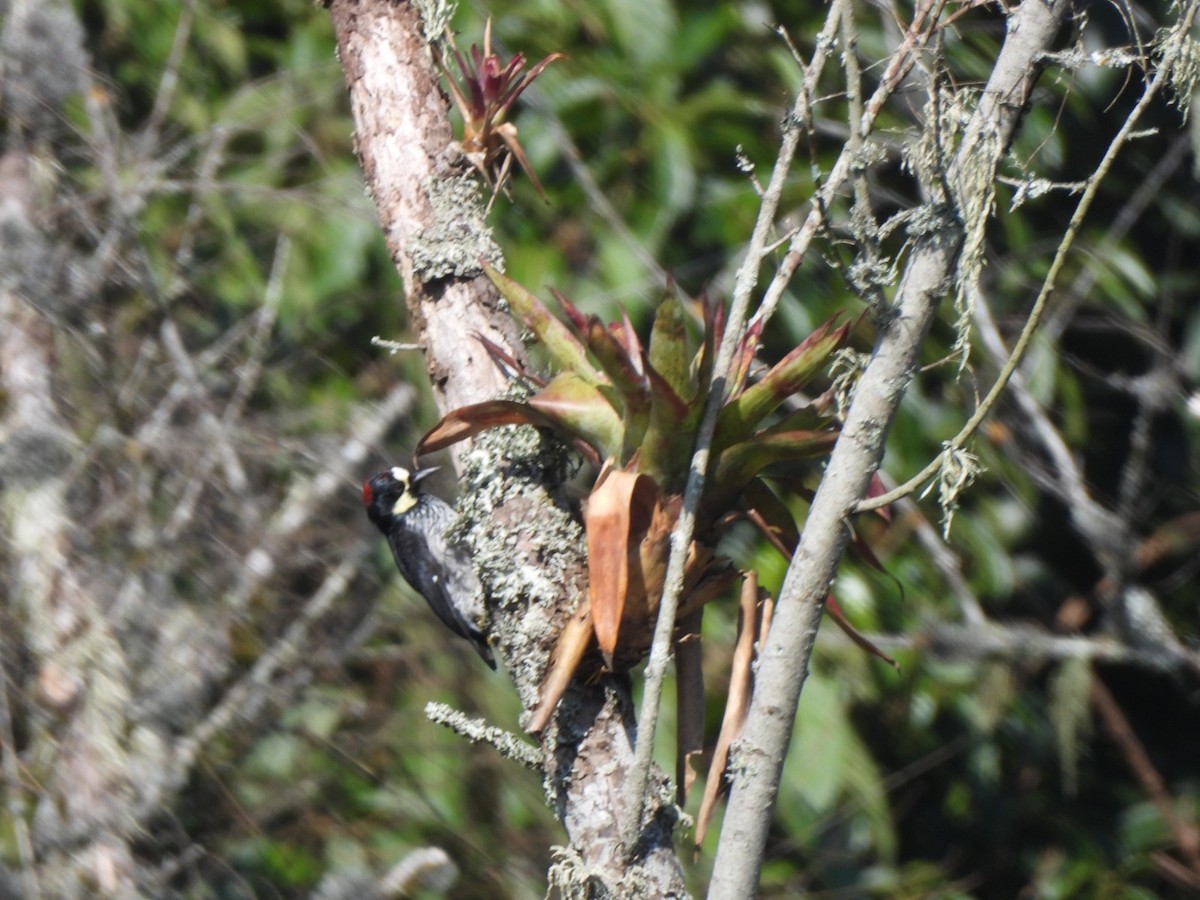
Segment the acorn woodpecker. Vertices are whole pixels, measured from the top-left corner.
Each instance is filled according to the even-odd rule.
[[[372,476],[363,484],[363,500],[369,517],[386,537],[399,571],[410,585],[424,597],[435,614],[455,633],[469,640],[487,664],[495,670],[494,657],[478,624],[484,613],[482,590],[465,547],[449,540],[445,533],[455,517],[454,509],[440,498],[418,491],[418,483],[437,469],[427,468],[410,472],[403,468],[395,467]]]

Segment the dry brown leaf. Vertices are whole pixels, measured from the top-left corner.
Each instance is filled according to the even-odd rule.
[[[640,573],[631,571],[631,559],[653,517],[658,490],[652,479],[638,473],[611,469],[606,472],[590,494],[584,516],[588,545],[589,597],[597,641],[607,661],[611,662],[616,649],[627,605],[632,598],[633,607],[627,612],[639,620],[647,613],[645,594]]]
[[[698,610],[680,623],[675,657],[677,717],[677,742],[676,781],[679,806],[683,806],[697,775],[696,762],[703,750],[704,734],[704,686],[702,666],[702,648],[700,635],[702,611]]]
[[[714,749],[700,808],[696,820],[695,853],[699,853],[718,801],[725,788],[724,776],[730,747],[742,732],[751,699],[756,638],[765,633],[763,629],[764,621],[770,615],[765,604],[760,612],[756,572],[750,571],[745,576],[741,590],[738,633],[732,661],[728,697],[721,727]]]
[[[586,598],[565,625],[556,645],[548,670],[542,681],[538,706],[532,712],[526,727],[527,733],[536,734],[545,730],[562,696],[591,644],[594,632],[589,604]]]

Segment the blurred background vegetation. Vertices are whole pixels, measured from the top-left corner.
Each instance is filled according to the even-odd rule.
[[[249,672],[340,560],[354,563],[343,594],[315,631],[329,646],[273,674],[269,703],[206,745],[178,799],[145,835],[141,851],[172,865],[162,883],[182,897],[333,896],[336,879],[386,870],[416,847],[442,846],[462,872],[448,897],[541,897],[552,845],[563,840],[532,774],[425,721],[424,703],[440,699],[514,730],[519,706],[506,685],[442,628],[404,584],[358,506],[357,482],[375,469],[403,461],[434,416],[418,354],[388,355],[371,338],[406,339],[402,292],[356,170],[350,118],[327,15],[308,0],[182,3],[99,0],[74,4],[93,72],[62,109],[5,110],[8,136],[39,134],[54,231],[73,255],[113,257],[88,291],[64,288],[55,316],[62,406],[86,451],[73,461],[73,509],[89,509],[87,553],[113,567],[153,567],[161,545],[133,546],[114,496],[142,462],[104,433],[132,434],[162,403],[159,359],[142,348],[163,341],[164,310],[201,365],[199,376],[218,413],[236,392],[248,359],[261,364],[234,426],[253,490],[241,495],[201,478],[195,511],[172,535],[171,591],[206,626],[211,598],[237,589],[247,534],[267,533],[301,471],[317,479],[349,435],[404,383],[416,387],[297,533],[276,548],[283,572],[250,589],[227,629],[225,680]],[[1150,132],[1123,153],[1083,231],[1042,341],[1023,370],[1029,394],[1069,448],[1093,500],[1120,518],[1124,547],[1099,547],[1079,531],[1026,411],[1008,400],[971,447],[987,469],[964,496],[945,545],[935,498],[898,507],[893,523],[861,522],[888,574],[846,561],[834,589],[852,620],[899,659],[899,674],[823,628],[778,803],[763,896],[1130,897],[1194,896],[1200,870],[1186,837],[1200,817],[1197,547],[1200,327],[1195,260],[1200,224],[1193,138],[1164,100],[1150,112]],[[530,287],[557,286],[585,310],[645,324],[668,272],[691,295],[725,296],[759,205],[749,167],[765,182],[801,71],[772,25],[780,24],[806,56],[825,9],[786,2],[687,4],[663,0],[463,2],[455,20],[465,50],[493,16],[495,42],[532,60],[563,51],[519,106],[520,138],[551,199],[544,204],[521,176],[490,214],[511,275]],[[1123,67],[1048,72],[1014,148],[990,233],[984,286],[997,331],[1011,341],[1033,299],[1074,202],[1064,189],[1013,205],[1021,181],[1031,175],[1070,183],[1085,179],[1139,93]],[[980,341],[960,379],[949,303],[890,439],[884,471],[897,482],[920,469],[955,432],[993,378],[997,363]],[[835,228],[799,272],[765,340],[765,358],[790,347],[831,314],[864,309],[844,275],[853,255]],[[884,159],[873,173],[879,218],[917,201],[899,152],[926,100],[918,86],[883,114]],[[1063,47],[1128,47],[1165,19],[1165,4],[1087,4]],[[986,78],[1005,20],[995,6],[970,11],[946,37],[947,76],[963,87]],[[705,620],[712,732],[718,727],[737,611],[715,603]],[[843,89],[830,77],[810,158],[827,167],[845,139]],[[908,10],[860,4],[862,58],[884,59]],[[1144,602],[1117,617],[1103,587],[1107,556],[1145,547],[1145,566],[1122,571]],[[188,488],[164,478],[143,486],[142,524],[166,529]],[[776,589],[786,566],[774,552],[737,531],[725,549]],[[798,222],[813,191],[813,171],[796,166],[783,207]],[[0,832],[4,865],[20,867],[13,823]],[[688,868],[694,890],[702,893],[710,853]],[[26,735],[19,694],[11,698],[18,746]],[[183,443],[151,450],[166,470]],[[5,40],[10,66],[31,48]],[[869,350],[872,332],[864,321],[854,345]],[[661,731],[664,763],[672,745],[670,722]],[[9,26],[19,3],[0,3]]]

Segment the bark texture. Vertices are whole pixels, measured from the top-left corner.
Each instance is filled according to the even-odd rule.
[[[964,215],[986,216],[992,181],[1043,66],[1043,54],[1049,51],[1070,9],[1070,0],[1027,0],[1009,16],[1006,40],[947,175],[956,198],[944,227],[917,243],[871,360],[858,385],[842,431],[816,495],[779,598],[770,634],[761,652],[757,686],[745,730],[731,757],[732,792],[720,839],[709,896],[731,900],[755,896],[775,800],[813,645],[828,590],[850,534],[846,521],[858,501],[863,498],[882,457],[886,437],[941,299],[951,288],[965,237],[980,222],[961,220]]]
[[[498,264],[500,256],[487,231],[474,179],[453,142],[448,109],[417,6],[392,0],[334,0],[328,3],[356,125],[356,149],[393,258],[404,279],[413,332],[418,333],[441,411],[495,397],[508,387],[474,334],[483,334],[519,359],[524,356],[515,325],[476,263],[481,255]],[[581,529],[557,487],[564,473],[561,452],[523,428],[510,437],[484,436],[463,459],[463,502],[474,533],[469,535],[489,598],[492,637],[527,709],[532,706],[557,630],[586,588],[585,545]],[[570,838],[551,873],[552,883],[567,897],[670,897],[684,894],[680,869],[670,841],[676,814],[667,792],[648,809],[636,859],[627,863],[618,848],[622,785],[631,762],[636,719],[626,681],[610,680],[573,689],[561,704],[557,720],[544,736],[547,792]]]
[[[482,334],[519,357],[522,352],[515,327],[477,263],[481,256],[500,263],[500,255],[484,223],[476,182],[454,148],[447,101],[424,33],[420,14],[414,3],[389,0],[334,1],[329,6],[356,127],[356,149],[391,255],[403,279],[413,331],[421,336],[428,370],[442,412],[493,397],[505,389],[504,379],[474,335]]]

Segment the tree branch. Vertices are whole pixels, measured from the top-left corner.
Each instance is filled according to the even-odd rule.
[[[525,359],[516,328],[477,264],[481,256],[499,265],[500,255],[484,225],[475,182],[452,141],[448,110],[415,4],[373,0],[328,2],[356,126],[356,149],[393,258],[404,279],[412,329],[420,336],[439,409],[444,411],[497,396],[507,385],[474,334],[483,334],[518,360]],[[555,634],[586,589],[585,543],[556,486],[564,471],[561,452],[530,429],[512,429],[503,434],[482,434],[461,458],[464,518],[473,524],[468,538],[489,599],[490,633],[527,710],[534,704]],[[637,863],[627,866],[617,850],[623,791],[631,765],[634,712],[627,679],[608,679],[597,684],[575,685],[560,702],[553,726],[542,735],[548,795],[572,842],[567,858],[579,861],[574,873],[618,896],[633,883],[652,896],[678,895],[685,891],[671,839],[676,814],[668,792],[656,803],[639,841]]]
[[[403,278],[413,331],[421,336],[430,377],[441,412],[494,397],[505,389],[504,378],[473,334],[482,334],[520,360],[524,356],[516,328],[477,263],[481,256],[500,263],[500,254],[483,222],[476,184],[455,150],[446,101],[415,4],[370,0],[361,3],[333,0],[328,4],[356,127],[356,151],[393,260]]]
[[[742,740],[736,746],[732,761],[733,789],[716,856],[710,898],[747,898],[755,895],[771,818],[765,811],[773,808],[798,702],[829,585],[849,536],[845,519],[865,494],[882,455],[885,437],[916,362],[918,350],[932,322],[939,301],[947,289],[962,246],[961,228],[948,222],[940,230],[921,239],[913,251],[889,320],[883,327],[874,354],[859,383],[842,432],[814,500],[797,549],[783,585],[772,629],[760,657],[759,680]],[[949,178],[960,181],[966,163],[987,168],[991,177],[971,179],[978,189],[987,191],[1042,65],[1042,55],[1050,47],[1071,4],[1065,0],[1027,0],[1009,18],[1007,36],[985,90],[967,128]]]
[[[857,505],[856,511],[866,511],[887,505],[912,492],[937,473],[951,452],[962,448],[993,408],[1030,346],[1061,271],[1084,219],[1118,153],[1133,136],[1136,125],[1156,95],[1170,77],[1174,62],[1182,51],[1182,41],[1176,41],[1167,45],[1155,76],[1146,87],[1141,97],[1110,143],[1104,156],[1091,176],[1071,218],[1025,324],[1007,360],[987,394],[957,435],[946,444],[944,450],[926,468],[895,489]],[[1186,35],[1196,14],[1196,4],[1189,5],[1178,23]],[[977,290],[977,273],[963,289],[972,292]]]

